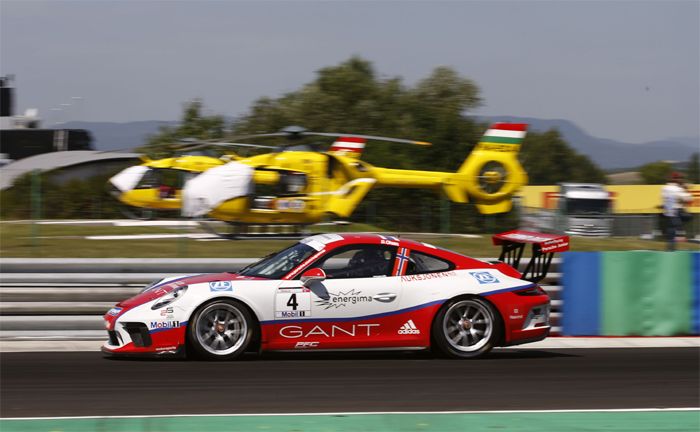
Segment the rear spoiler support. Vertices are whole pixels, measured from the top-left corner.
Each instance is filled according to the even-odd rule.
[[[499,260],[518,270],[526,244],[532,244],[532,257],[521,274],[522,279],[537,283],[546,277],[553,257],[556,252],[563,252],[569,249],[569,237],[565,236],[539,233],[534,232],[514,230],[492,236],[493,245],[501,245],[501,252]]]

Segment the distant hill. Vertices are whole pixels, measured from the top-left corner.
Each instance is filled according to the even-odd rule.
[[[640,144],[633,144],[591,136],[571,121],[559,119],[543,119],[519,117],[499,116],[495,117],[478,117],[482,121],[527,122],[534,131],[542,132],[552,129],[557,129],[568,143],[580,153],[588,156],[603,169],[626,168],[637,167],[646,163],[661,160],[687,161],[692,153],[700,151],[700,137],[690,137],[672,138]],[[131,149],[144,145],[149,135],[157,134],[160,126],[176,126],[178,121],[140,121],[124,123],[94,122],[69,122],[62,126],[68,128],[78,128],[90,130],[95,140],[95,149],[100,150],[120,150]]]
[[[179,123],[175,121],[142,121],[122,123],[104,122],[68,122],[59,126],[62,128],[69,128],[86,129],[91,132],[94,140],[94,148],[101,151],[130,150],[145,144],[149,135],[157,134],[160,126],[173,126]]]
[[[692,137],[672,138],[637,144],[628,143],[602,138],[593,137],[569,120],[555,119],[550,120],[520,117],[498,116],[496,117],[480,117],[479,120],[488,121],[521,122],[529,123],[531,129],[540,132],[544,132],[551,129],[557,129],[568,143],[580,153],[588,156],[603,169],[624,168],[636,167],[653,161],[662,160],[687,161],[693,152],[700,152],[700,137]]]

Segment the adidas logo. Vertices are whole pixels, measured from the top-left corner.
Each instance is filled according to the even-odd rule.
[[[420,330],[418,329],[417,328],[412,320],[410,320],[404,324],[398,331],[398,334],[420,334]]]

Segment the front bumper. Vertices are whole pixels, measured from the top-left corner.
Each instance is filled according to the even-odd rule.
[[[153,318],[136,318],[137,314],[127,314],[118,316],[105,316],[108,340],[102,345],[102,352],[109,355],[147,355],[151,354],[158,356],[175,354],[176,355],[184,352],[187,324],[186,320],[182,322],[171,318],[164,320]]]
[[[101,351],[105,357],[126,358],[160,358],[167,357],[186,358],[186,349],[184,345],[179,346],[172,350],[167,350],[147,352],[141,351],[117,350],[105,343],[101,348]]]

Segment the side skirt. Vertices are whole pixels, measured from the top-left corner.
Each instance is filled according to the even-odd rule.
[[[262,352],[370,352],[393,351],[413,351],[430,350],[430,347],[388,347],[386,348],[347,348],[327,349],[305,348],[294,349],[276,350],[266,350]]]

